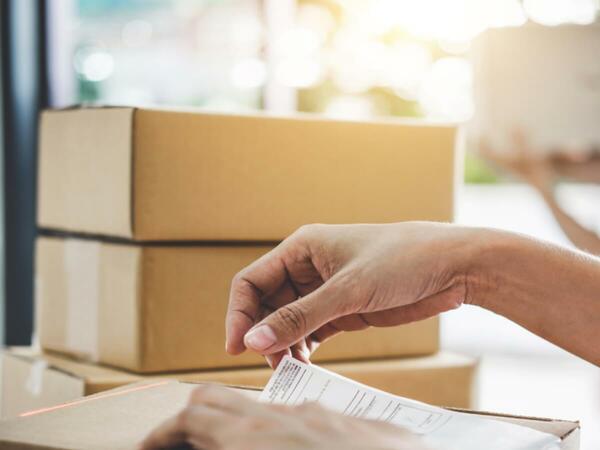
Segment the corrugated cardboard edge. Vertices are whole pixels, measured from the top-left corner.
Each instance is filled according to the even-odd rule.
[[[136,223],[135,219],[136,213],[136,196],[135,198],[136,190],[136,156],[137,158],[136,143],[138,108],[133,108],[131,117],[130,150],[131,165],[130,180],[130,235],[133,240],[135,240],[136,232]]]
[[[36,361],[40,360],[40,358],[46,362],[46,369],[51,369],[69,376],[77,378],[81,378],[80,376],[70,371],[56,366],[44,359],[44,355],[37,354],[27,355],[24,353],[18,353],[10,350],[14,348],[9,347],[7,352],[5,352],[1,355],[4,357],[10,357],[19,359],[27,362],[33,365]]]
[[[45,108],[41,111],[55,112],[76,110],[95,109],[124,109],[173,112],[214,115],[225,117],[260,117],[277,119],[298,120],[305,120],[312,119],[320,121],[333,122],[358,123],[374,123],[429,126],[436,127],[456,127],[460,125],[460,122],[427,118],[395,117],[380,117],[372,118],[367,120],[363,119],[340,118],[328,117],[315,113],[296,111],[292,113],[283,114],[280,112],[276,112],[261,110],[226,112],[221,110],[209,109],[204,107],[184,106],[152,105],[140,107],[129,105],[108,104],[96,103],[84,103],[74,104],[59,108]]]
[[[35,409],[40,405],[45,405],[61,403],[64,398],[77,398],[85,395],[85,381],[79,377],[74,376],[66,371],[50,369],[47,359],[36,358],[34,361],[29,358],[12,354],[4,351],[1,355],[0,394],[0,418],[5,419],[13,418],[28,410]],[[60,391],[56,388],[60,386]]]
[[[251,391],[262,392],[263,388],[256,386],[238,385],[232,384],[228,384],[216,382],[192,381],[184,381],[170,380],[168,381],[187,384],[200,385],[216,385],[225,387],[229,388],[247,390]]]
[[[575,426],[563,435],[559,436],[563,441],[579,430],[581,428],[579,420],[569,420],[555,419],[533,416],[517,415],[502,413],[496,413],[488,411],[478,411],[458,408],[446,407],[445,409],[457,412],[491,417],[492,418],[501,418],[523,420],[529,420],[539,422],[563,424],[569,424]]]
[[[95,383],[91,386],[89,385],[90,379],[85,376],[54,364],[46,356],[50,358],[62,358],[71,361],[75,364],[91,364],[88,362],[82,362],[68,355],[57,352],[50,352],[46,354],[38,353],[28,355],[25,351],[21,351],[18,347],[8,347],[2,354],[2,358],[14,358],[20,360],[29,364],[34,365],[36,361],[43,360],[45,364],[45,370],[53,371],[78,380],[82,380],[84,387],[83,395],[87,396],[96,394],[104,391],[121,387],[122,383],[118,385],[114,383],[104,381]],[[122,372],[132,376],[132,383],[139,378],[135,373]],[[109,367],[100,366],[102,369],[115,370]],[[103,387],[97,388],[98,385]]]

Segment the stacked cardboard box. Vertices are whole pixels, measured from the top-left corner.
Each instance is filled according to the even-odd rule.
[[[456,154],[454,147],[456,129],[451,126],[409,122],[347,122],[309,118],[275,118],[264,115],[242,116],[131,108],[87,108],[43,112],[40,137],[38,221],[42,234],[38,239],[36,260],[37,330],[42,349],[139,373],[209,370],[264,365],[260,357],[249,354],[233,358],[225,354],[223,325],[231,277],[304,223],[375,223],[411,220],[451,221],[453,217]],[[376,360],[435,354],[439,349],[437,319],[404,326],[342,335],[322,345],[314,357],[319,362]]]
[[[237,366],[254,366],[263,364],[263,358],[249,352],[237,357],[229,356],[224,349],[224,322],[231,280],[235,273],[271,248],[260,246],[171,245],[165,246],[139,246],[78,239],[40,237],[37,242],[38,306],[39,338],[44,348],[139,372],[162,372],[176,370],[210,369]],[[348,333],[322,345],[315,355],[315,361],[392,357],[434,353],[438,345],[438,324],[436,319],[399,328],[370,329],[363,333]]]
[[[196,371],[170,374],[142,375],[79,361],[53,354],[43,354],[28,348],[12,348],[2,353],[0,378],[2,385],[0,391],[0,418],[9,418],[28,412],[70,402],[80,397],[93,394],[130,383],[156,378],[170,378],[193,382],[213,382],[255,387],[264,387],[273,372],[268,368],[251,368]],[[471,358],[446,352],[442,352],[431,356],[352,362],[324,363],[323,366],[340,374],[385,391],[429,403],[466,409],[473,404],[473,380],[475,375],[476,361]]]

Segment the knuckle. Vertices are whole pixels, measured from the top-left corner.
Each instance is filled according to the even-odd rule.
[[[301,307],[296,304],[292,303],[280,309],[276,313],[280,322],[281,322],[286,329],[288,331],[300,333],[304,333],[306,331],[307,323],[305,314]]]
[[[449,306],[449,309],[452,310],[460,308],[462,304],[462,301],[459,299],[454,299],[450,302]]]
[[[203,384],[196,387],[192,392],[190,396],[190,404],[195,404],[204,403],[207,398],[211,397],[217,388],[216,386],[209,384]]]
[[[176,422],[177,428],[181,430],[186,429],[190,419],[190,410],[189,408],[185,408],[179,412],[176,417]]]
[[[304,412],[311,412],[320,411],[321,407],[318,403],[314,402],[306,402],[299,405],[296,407],[297,411]]]
[[[314,223],[310,223],[312,224],[305,224],[299,227],[295,233],[293,234],[297,237],[304,238],[308,238],[314,234],[322,225],[320,224]]]
[[[260,298],[264,297],[264,292],[254,283],[249,275],[248,269],[246,268],[237,273],[232,279],[231,290],[234,293],[246,293],[251,292]]]
[[[246,417],[241,419],[239,423],[239,427],[244,430],[249,431],[263,430],[268,427],[269,423],[265,419],[258,417]]]
[[[189,399],[189,404],[194,404],[201,403],[204,397],[205,387],[204,385],[195,388],[192,392]]]
[[[302,224],[297,230],[295,234],[301,235],[310,232],[311,224]]]
[[[232,278],[232,284],[238,284],[242,279],[242,272],[244,271],[238,271]]]
[[[238,286],[246,282],[245,277],[246,270],[242,269],[233,276],[232,281],[232,285],[234,286]]]
[[[462,305],[463,301],[459,296],[455,295],[450,295],[452,296],[447,297],[441,306],[444,311],[448,311],[453,310],[458,308]]]

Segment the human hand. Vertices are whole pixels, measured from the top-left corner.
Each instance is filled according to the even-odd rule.
[[[557,174],[554,168],[550,157],[536,152],[531,147],[524,133],[518,129],[513,133],[512,140],[512,151],[499,153],[491,149],[489,143],[484,138],[480,142],[479,151],[481,155],[493,163],[515,175],[539,190],[546,192],[550,191],[556,180]]]
[[[424,319],[460,306],[467,296],[468,255],[472,242],[477,240],[475,230],[445,224],[408,222],[382,225],[312,225],[303,227],[273,250],[240,272],[233,280],[226,322],[227,352],[238,354],[249,348],[266,356],[270,366],[276,367],[284,355],[288,354],[308,363],[311,354],[319,344],[339,332],[359,330],[372,326],[393,326]]]
[[[170,448],[186,444],[195,449],[212,450],[312,450],[320,449],[341,450],[426,450],[417,437],[398,427],[384,422],[378,422],[350,417],[329,411],[314,403],[307,403],[294,407],[258,403],[228,388],[211,385],[197,387],[191,396],[187,407],[178,415],[170,419],[154,430],[140,446],[140,450],[154,450]]]
[[[590,148],[584,149],[564,148],[552,154],[550,161],[554,170],[562,176],[568,178],[581,182],[600,183],[600,154],[596,151]]]

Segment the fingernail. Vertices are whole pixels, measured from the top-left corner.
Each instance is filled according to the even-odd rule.
[[[269,355],[266,355],[265,358],[267,363],[271,369],[274,369],[273,364],[273,357]]]
[[[276,341],[276,337],[273,331],[269,325],[263,325],[249,331],[245,336],[245,340],[246,346],[259,351],[264,350],[268,348],[273,345]]]

